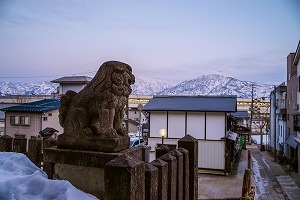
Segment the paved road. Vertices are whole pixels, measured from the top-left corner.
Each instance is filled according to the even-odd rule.
[[[262,152],[255,148],[251,150],[252,154],[253,164],[253,176],[252,178],[254,182],[253,183],[256,187],[256,199],[261,200],[275,200],[279,199],[279,200],[283,199],[298,200],[300,199],[300,193],[299,188],[291,177],[285,171],[280,165],[274,162],[274,160],[266,151]]]
[[[294,200],[300,200],[300,190],[292,177],[287,174],[280,164],[276,163],[267,151],[260,152],[256,145],[247,145],[247,149],[251,150],[252,154],[253,169],[252,176],[253,184],[256,188],[256,200],[283,200],[287,199]],[[235,171],[232,175],[226,176],[207,174],[198,174],[198,181],[199,193],[198,199],[204,200],[211,199],[239,199],[242,193],[243,176],[248,163],[247,150],[242,150],[238,164]]]

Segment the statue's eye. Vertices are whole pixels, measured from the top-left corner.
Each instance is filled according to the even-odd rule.
[[[122,84],[123,80],[123,78],[122,74],[115,73],[112,75],[112,79],[115,84]]]

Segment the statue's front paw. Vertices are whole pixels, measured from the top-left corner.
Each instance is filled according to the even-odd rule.
[[[118,135],[116,130],[112,128],[107,130],[104,132],[104,138],[118,138]]]
[[[127,136],[128,135],[125,129],[121,128],[117,130],[117,134],[121,135],[122,136]]]

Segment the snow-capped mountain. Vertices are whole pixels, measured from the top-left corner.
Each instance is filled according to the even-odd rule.
[[[154,95],[158,94],[164,90],[168,88],[170,88],[176,85],[176,83],[168,81],[162,80],[158,80],[141,77],[136,77],[135,79],[135,83],[136,84],[132,85],[132,94],[139,94],[150,95]]]
[[[273,85],[260,84],[252,82],[246,81],[242,81],[231,77],[227,77],[220,75],[213,74],[211,75],[207,75],[201,76],[195,79],[185,81],[180,83],[173,87],[168,88],[158,93],[158,94],[163,95],[235,95],[241,98],[251,98],[251,94],[252,86],[253,83],[253,93],[254,97],[269,97],[270,93],[273,89]]]
[[[0,82],[0,96],[7,95],[5,94],[16,95],[33,95],[31,94],[38,95],[49,95],[54,92],[55,92],[58,85],[59,84],[54,84],[50,82],[44,81],[43,82],[31,83],[22,83],[4,82]]]
[[[222,75],[213,74],[211,75],[204,75],[199,77],[195,79],[189,80],[184,81],[178,84],[171,82],[163,80],[157,80],[145,78],[136,77],[136,81],[132,88],[132,94],[149,95],[235,95],[241,98],[251,98],[251,90],[252,84],[254,85],[253,92],[255,97],[268,97],[273,89],[273,85],[260,84],[252,82],[244,81],[239,80],[231,77],[227,77]],[[19,94],[23,95],[26,94],[45,95],[49,95],[53,92],[55,92],[58,85],[53,83],[44,81],[45,82],[33,83],[20,83],[4,82],[0,82],[0,95],[11,94]]]

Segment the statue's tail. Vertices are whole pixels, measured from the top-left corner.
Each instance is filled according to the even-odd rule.
[[[77,93],[74,91],[70,90],[66,92],[66,94],[61,97],[60,101],[61,105],[59,109],[59,122],[62,127],[64,127],[64,123],[69,107],[70,103],[72,99]]]

